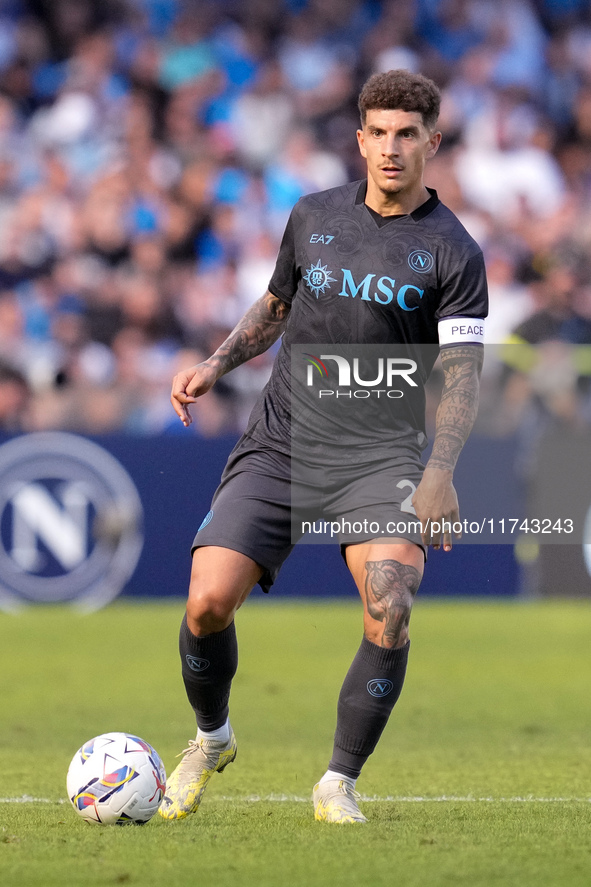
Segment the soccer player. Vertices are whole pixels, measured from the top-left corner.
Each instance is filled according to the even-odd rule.
[[[391,345],[414,343],[439,346],[444,376],[432,452],[425,468],[418,457],[427,443],[420,421],[373,429],[379,445],[361,447],[347,467],[348,482],[338,488],[338,516],[364,515],[380,521],[393,512],[408,518],[408,489],[415,490],[411,503],[422,526],[393,537],[340,536],[341,550],[363,602],[363,638],[340,691],[332,758],[312,794],[316,819],[334,823],[365,822],[355,789],[357,777],[380,737],[402,689],[407,664],[411,607],[422,577],[427,548],[451,550],[453,534],[449,526],[460,519],[452,472],[476,416],[487,291],[482,251],[453,214],[424,183],[425,164],[438,150],[442,134],[436,128],[441,96],[433,81],[402,70],[372,75],[358,98],[362,124],[357,133],[360,152],[367,164],[367,179],[302,198],[291,213],[268,290],[209,359],[176,375],[170,400],[185,427],[191,425],[190,405],[207,392],[221,376],[267,349],[284,334],[269,382],[253,411],[246,431],[231,454],[210,509],[195,537],[188,603],[180,634],[182,675],[199,730],[169,780],[160,813],[166,819],[179,819],[197,810],[208,781],[236,758],[236,741],[228,720],[231,682],[238,664],[234,615],[257,582],[267,592],[293,546],[290,515],[290,346],[342,343]],[[357,495],[363,487],[363,509]]]

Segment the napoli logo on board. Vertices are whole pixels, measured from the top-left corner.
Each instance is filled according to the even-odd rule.
[[[0,609],[14,609],[24,603],[71,602],[89,611],[104,606],[121,592],[135,570],[143,545],[143,511],[140,498],[134,483],[119,461],[99,445],[75,434],[48,432],[19,436],[0,446]]]

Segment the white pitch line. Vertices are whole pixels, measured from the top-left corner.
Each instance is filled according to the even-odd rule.
[[[0,804],[25,804],[30,803],[53,804],[61,804],[66,803],[66,799],[56,799],[40,798],[27,795],[24,795],[20,797],[4,798],[0,798]]]
[[[591,797],[498,797],[450,796],[441,796],[361,796],[360,801],[370,803],[380,802],[397,803],[503,803],[507,804],[524,803],[591,803]],[[225,796],[211,797],[209,803],[217,802],[228,803],[256,803],[260,802],[279,803],[311,803],[311,797],[304,797],[292,795],[271,794],[264,796],[251,795],[247,796]],[[68,803],[67,799],[58,799],[40,798],[26,795],[20,797],[0,798],[0,804],[52,804],[56,805]]]
[[[449,796],[370,796],[360,795],[360,801],[370,803],[378,802],[401,803],[551,803],[591,803],[591,797],[499,797]],[[250,803],[263,802],[299,802],[306,803],[311,802],[311,797],[304,797],[292,795],[281,795],[274,794],[265,796],[254,796],[236,797],[226,796],[210,797],[210,803],[216,801],[235,803],[241,801]]]

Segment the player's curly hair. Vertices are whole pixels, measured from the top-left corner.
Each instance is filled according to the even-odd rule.
[[[365,83],[359,96],[358,104],[362,125],[365,125],[367,110],[401,110],[421,113],[424,125],[429,129],[434,129],[439,115],[441,99],[440,91],[434,82],[421,74],[415,74],[403,69],[397,69],[372,75]]]

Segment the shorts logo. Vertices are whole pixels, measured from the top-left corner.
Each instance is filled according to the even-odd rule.
[[[419,273],[427,273],[434,267],[434,258],[429,252],[422,250],[415,250],[408,256],[408,264],[413,270]]]
[[[206,515],[201,524],[198,530],[198,532],[207,526],[211,521],[214,513],[211,509]]]
[[[189,654],[186,654],[186,659],[187,663],[191,669],[196,672],[204,672],[210,665],[210,661],[203,659],[195,657]]]
[[[320,293],[324,293],[330,287],[330,283],[336,282],[336,279],[331,277],[331,273],[327,266],[322,266],[320,258],[317,263],[312,265],[306,272],[304,276],[304,280],[307,284],[309,288],[318,299]]]
[[[373,679],[368,682],[367,687],[368,692],[373,696],[377,698],[381,698],[387,696],[393,689],[393,683],[388,679]]]

